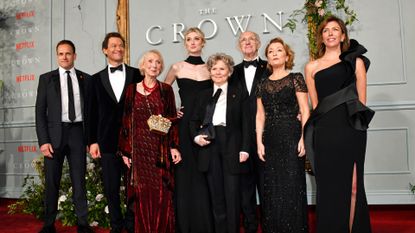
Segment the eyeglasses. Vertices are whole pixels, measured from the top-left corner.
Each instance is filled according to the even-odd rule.
[[[254,37],[250,37],[246,38],[243,38],[239,40],[239,43],[247,43],[249,40],[249,42],[256,41],[256,38]]]

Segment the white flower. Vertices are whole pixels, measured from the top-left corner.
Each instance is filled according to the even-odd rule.
[[[109,214],[109,212],[108,205],[107,205],[104,210],[105,212],[105,213]]]
[[[318,12],[319,15],[322,16],[325,14],[325,10],[323,9],[319,9]]]
[[[98,226],[98,222],[96,221],[92,221],[94,222],[90,223],[90,226],[93,227]]]
[[[87,170],[90,171],[94,169],[95,165],[95,164],[91,162],[91,164],[90,162],[87,166]]]
[[[59,197],[58,202],[58,210],[62,210],[61,202],[65,202],[67,199],[66,195],[63,195]]]
[[[103,194],[98,194],[95,199],[96,201],[100,202],[104,196]]]
[[[323,0],[318,0],[320,1],[316,1],[315,4],[316,7],[319,8],[322,6],[323,2]]]
[[[62,202],[65,202],[67,199],[66,195],[63,195],[59,197],[58,202],[58,203]]]

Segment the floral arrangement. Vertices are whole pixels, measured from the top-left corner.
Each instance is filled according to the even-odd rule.
[[[91,159],[88,155],[87,159],[86,182],[88,209],[88,219],[90,226],[98,226],[108,228],[109,224],[108,206],[107,201],[103,194],[103,183],[101,177],[101,168],[96,160]],[[16,203],[9,205],[9,213],[14,213],[21,212],[34,215],[38,218],[42,218],[44,211],[44,196],[45,186],[44,163],[44,156],[41,156],[33,160],[32,165],[39,175],[39,177],[29,176],[29,175],[25,178],[23,186],[24,190],[22,196]],[[74,211],[74,206],[72,200],[72,190],[68,164],[66,160],[63,167],[60,189],[60,195],[58,201],[58,210],[57,219],[61,221],[64,226],[72,226],[77,224],[77,218]],[[124,187],[121,187],[121,191],[123,191]],[[120,196],[123,200],[123,195]],[[125,212],[125,205],[123,210]]]
[[[300,18],[302,23],[306,23],[308,27],[307,33],[310,59],[315,59],[317,54],[316,37],[316,32],[318,27],[321,22],[334,13],[334,12],[340,16],[344,16],[344,20],[347,25],[351,25],[357,19],[357,15],[351,8],[345,4],[346,0],[306,0],[303,7],[300,9],[293,11],[284,27],[289,29],[293,32],[296,28],[298,22],[298,18]]]

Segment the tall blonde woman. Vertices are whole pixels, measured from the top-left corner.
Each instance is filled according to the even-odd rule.
[[[172,65],[166,77],[165,83],[172,84],[177,81],[181,103],[181,112],[184,114],[179,123],[179,129],[180,149],[183,160],[181,164],[177,166],[175,174],[176,182],[175,198],[177,211],[177,231],[183,233],[208,233],[213,232],[212,221],[207,185],[205,178],[202,173],[197,170],[195,159],[196,159],[196,150],[189,133],[189,120],[193,113],[196,96],[203,90],[212,86],[212,84],[207,67],[201,57],[202,50],[206,43],[204,34],[199,28],[191,27],[184,34],[184,43],[188,56],[186,60],[178,62]]]

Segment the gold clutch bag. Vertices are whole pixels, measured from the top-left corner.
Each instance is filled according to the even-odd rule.
[[[165,135],[167,134],[172,124],[170,120],[161,116],[162,115],[151,115],[147,121],[150,131],[158,134]]]

